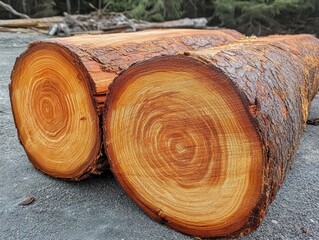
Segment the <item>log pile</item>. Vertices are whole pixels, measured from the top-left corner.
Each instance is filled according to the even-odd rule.
[[[207,23],[208,22],[206,18],[200,18],[190,19],[188,18],[170,21],[162,22],[150,22],[139,20],[131,19],[127,18],[124,14],[120,13],[114,13],[100,14],[97,12],[92,12],[91,14],[85,15],[72,15],[65,13],[65,22],[70,29],[70,33],[78,33],[90,31],[111,32],[136,31],[151,29],[176,28],[205,28]]]
[[[164,54],[174,54],[180,51],[186,51],[212,47],[222,44],[233,42],[243,37],[240,33],[230,30],[156,30],[150,31],[111,35],[90,35],[58,39],[52,39],[33,43],[17,60],[12,73],[12,81],[10,87],[11,100],[13,112],[20,140],[26,151],[30,160],[36,168],[51,176],[73,180],[79,180],[87,177],[91,174],[99,174],[108,165],[102,147],[101,137],[102,133],[100,118],[101,112],[108,90],[108,86],[119,73],[133,63]]]
[[[153,219],[185,234],[200,237],[236,237],[248,234],[260,225],[270,204],[274,199],[290,167],[307,120],[310,103],[319,90],[319,39],[309,35],[291,35],[244,39],[241,34],[228,30],[156,30],[136,33],[77,37],[47,40],[31,44],[28,50],[18,58],[12,73],[10,92],[13,113],[20,140],[34,166],[50,176],[75,180],[79,180],[100,172],[109,164],[113,173],[130,197]]]
[[[64,17],[60,16],[43,18],[14,19],[10,20],[0,20],[0,31],[7,32],[20,32],[24,33],[37,32],[50,35],[51,36],[68,36],[88,33],[91,34],[114,33],[139,31],[149,29],[186,28],[192,28],[201,29],[206,28],[207,20],[206,18],[198,18],[190,19],[188,18],[171,21],[161,22],[150,22],[132,19],[127,18],[123,13],[109,13],[93,12],[85,15],[71,15],[67,13],[64,13]]]

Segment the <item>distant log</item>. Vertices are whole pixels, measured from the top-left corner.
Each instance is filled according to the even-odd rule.
[[[36,28],[14,28],[0,27],[0,32],[18,33],[33,34],[46,34],[47,32],[48,31]]]
[[[138,21],[133,19],[129,19],[121,13],[108,14],[100,15],[97,13],[92,13],[88,15],[72,15],[64,13],[65,17],[65,21],[68,25],[71,30],[71,33],[78,33],[90,31],[118,32],[133,31],[139,31],[149,29],[181,28],[193,28],[202,29],[206,27],[207,22],[207,18],[196,18],[192,19],[186,18],[172,21],[158,22],[154,22]]]
[[[154,219],[186,234],[205,238],[210,237],[237,237],[250,233],[261,224],[269,204],[273,201],[289,170],[307,119],[309,106],[319,89],[319,40],[309,34],[295,36],[276,36],[242,40],[235,43],[214,48],[187,52],[183,55],[157,57],[134,65],[117,77],[109,89],[109,93],[104,111],[104,144],[111,168],[117,179],[128,194],[144,211]]]
[[[33,27],[43,29],[49,29],[52,24],[57,23],[62,23],[64,18],[62,17],[56,16],[58,17],[39,18],[27,19],[20,19],[4,20],[0,20],[0,27],[15,28],[24,28]]]
[[[156,29],[156,28],[160,29],[167,28],[205,28],[207,24],[207,19],[202,17],[203,18],[196,18],[192,19],[188,18],[180,19],[171,21],[161,22],[147,22],[135,23],[131,25],[131,27],[137,30],[152,29]]]
[[[186,51],[206,48],[226,43],[233,42],[244,36],[235,31],[229,30],[157,30],[133,33],[92,36],[81,36],[59,39],[53,39],[32,43],[27,50],[17,60],[12,73],[12,81],[10,85],[10,94],[13,113],[20,140],[30,160],[36,168],[53,177],[80,180],[92,174],[100,174],[107,164],[102,148],[102,133],[100,115],[108,90],[108,86],[119,73],[130,65],[139,61],[164,54],[173,54],[179,51]]]

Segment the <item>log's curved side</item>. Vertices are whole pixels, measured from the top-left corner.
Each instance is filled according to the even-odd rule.
[[[157,30],[135,33],[92,36],[82,36],[59,39],[51,39],[32,43],[27,50],[17,60],[12,72],[10,90],[12,109],[20,140],[30,160],[36,168],[53,177],[79,180],[87,177],[91,174],[98,174],[107,168],[107,161],[102,149],[101,110],[107,94],[107,87],[119,73],[129,65],[138,61],[160,55],[209,47],[235,41],[243,36],[235,31],[226,30]]]
[[[296,151],[307,117],[310,103],[319,89],[319,40],[309,34],[298,36],[278,36],[243,40],[237,43],[205,50],[186,52],[182,55],[175,56],[157,57],[132,66],[117,77],[110,87],[103,118],[104,143],[112,171],[129,196],[152,218],[186,234],[202,237],[236,237],[250,233],[260,225],[269,205],[274,199],[291,165],[293,155]]]
[[[50,39],[40,42],[57,44],[66,48],[77,56],[87,69],[93,82],[93,94],[98,104],[98,113],[100,116],[108,91],[108,87],[119,73],[133,64],[156,56],[165,55],[170,55],[182,51],[198,50],[231,43],[245,37],[237,31],[228,29],[210,30],[178,29],[168,29],[166,30],[151,30],[131,33],[127,33],[99,35],[83,35],[66,38]],[[36,41],[34,45],[39,44]]]
[[[299,145],[300,138],[307,121],[311,101],[316,95],[319,89],[319,39],[309,35],[291,35],[282,36],[278,35],[262,38],[241,40],[238,44],[230,44],[226,47],[221,47],[214,49],[186,53],[197,59],[211,63],[212,67],[224,74],[236,85],[241,93],[248,99],[250,112],[256,123],[263,141],[264,150],[266,154],[265,165],[265,187],[269,188],[265,197],[269,198],[268,202],[272,202],[281,186],[292,163],[293,157]]]

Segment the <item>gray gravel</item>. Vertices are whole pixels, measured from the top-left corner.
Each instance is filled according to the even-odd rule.
[[[0,239],[93,239],[192,239],[164,226],[154,222],[135,205],[120,187],[110,173],[80,182],[69,182],[53,179],[35,170],[29,162],[18,140],[10,108],[8,89],[10,75],[15,59],[26,47],[26,43],[43,38],[35,35],[9,34],[0,33]],[[275,201],[270,207],[267,216],[259,229],[249,236],[241,239],[319,239],[319,126],[308,126],[301,141],[301,145],[295,159],[293,167]],[[319,117],[319,95],[317,95],[311,110],[310,118]],[[27,206],[21,206],[17,204],[31,196],[35,197],[35,202]]]

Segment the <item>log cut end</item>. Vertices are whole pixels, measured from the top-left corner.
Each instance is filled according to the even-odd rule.
[[[215,237],[252,231],[260,220],[252,216],[260,199],[263,184],[262,171],[263,149],[249,109],[245,105],[245,98],[240,95],[237,90],[222,74],[199,61],[182,56],[173,56],[155,58],[133,66],[119,76],[111,86],[104,118],[105,146],[113,172],[120,183],[134,201],[154,219],[186,234],[202,237]]]
[[[44,43],[40,43],[32,46],[23,54],[18,58],[12,74],[12,81],[10,85],[11,103],[15,121],[18,131],[19,138],[26,151],[29,158],[36,168],[54,177],[77,180],[87,173],[90,166],[99,154],[100,147],[95,140],[100,138],[100,132],[98,119],[95,106],[93,106],[89,87],[87,77],[75,57],[64,49],[56,45]]]

